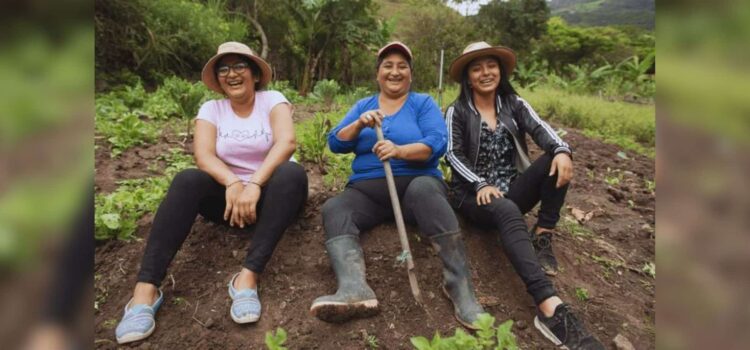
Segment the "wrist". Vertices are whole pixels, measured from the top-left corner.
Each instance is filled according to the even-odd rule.
[[[231,187],[236,185],[237,184],[241,184],[242,182],[242,180],[240,179],[236,179],[228,182],[225,186],[227,189]]]

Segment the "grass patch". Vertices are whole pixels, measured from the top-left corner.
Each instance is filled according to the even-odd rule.
[[[564,92],[547,87],[538,87],[533,91],[521,91],[522,96],[526,98],[539,115],[546,120],[558,122],[569,127],[581,129],[586,136],[600,139],[606,142],[615,144],[625,149],[652,157],[655,153],[655,105],[639,105],[622,102],[613,102],[604,100],[594,96],[576,95]]]
[[[588,137],[599,139],[605,142],[617,145],[625,149],[651,157],[655,156],[655,108],[654,104],[644,105],[615,101],[610,101],[594,96],[569,93],[549,86],[541,85],[532,90],[526,89],[518,89],[520,95],[527,100],[543,120],[556,122],[566,126],[582,130],[583,134]],[[458,97],[459,90],[457,84],[449,84],[443,89],[441,106],[443,110]],[[429,94],[438,102],[438,89],[432,89]]]
[[[576,219],[569,216],[565,215],[559,224],[560,231],[568,232],[575,237],[588,237],[593,236],[594,232],[580,224]]]

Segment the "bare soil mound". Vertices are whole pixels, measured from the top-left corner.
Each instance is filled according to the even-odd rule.
[[[227,281],[239,269],[252,235],[199,220],[171,266],[163,286],[165,301],[159,313],[156,331],[151,337],[130,347],[140,349],[233,349],[264,348],[265,333],[282,326],[289,334],[289,349],[367,349],[367,336],[375,336],[380,349],[412,349],[408,338],[420,335],[431,337],[435,331],[452,334],[459,325],[454,319],[450,302],[440,292],[441,262],[414,226],[408,229],[419,280],[426,302],[425,309],[420,308],[412,299],[405,268],[396,261],[400,248],[395,224],[384,224],[363,235],[362,242],[366,257],[368,281],[380,299],[381,312],[374,317],[341,324],[328,324],[309,315],[309,307],[314,298],[336,291],[335,279],[325,252],[320,209],[325,200],[335,194],[323,190],[321,175],[314,164],[305,164],[310,180],[310,196],[303,215],[287,232],[279,244],[262,278],[260,292],[264,310],[259,323],[245,326],[235,325],[228,315],[230,302],[226,289]],[[625,157],[619,148],[586,137],[568,128],[566,139],[575,150],[576,175],[570,189],[554,248],[562,269],[553,280],[562,298],[573,305],[587,325],[606,346],[614,348],[611,340],[620,333],[628,338],[638,350],[655,348],[655,279],[642,270],[645,264],[654,262],[654,222],[655,194],[650,182],[654,177],[653,159],[628,153]],[[520,346],[526,349],[551,349],[555,348],[533,327],[534,305],[496,240],[495,232],[476,229],[462,220],[475,289],[486,309],[500,321],[513,318]],[[97,244],[95,265],[95,288],[100,305],[95,317],[96,348],[113,349],[118,347],[114,339],[114,328],[132,292],[152,218],[149,214],[139,222],[138,240],[133,242],[109,241]],[[115,181],[154,175],[154,169],[163,169],[157,156],[180,144],[166,136],[162,144],[128,150],[118,159],[110,159],[106,144],[100,143],[96,152],[97,192],[109,192],[116,188]],[[536,219],[533,213],[526,216],[531,225]]]

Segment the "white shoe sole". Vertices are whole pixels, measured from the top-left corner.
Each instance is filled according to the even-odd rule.
[[[319,307],[326,306],[343,306],[347,305],[356,306],[363,306],[367,308],[376,308],[378,305],[378,299],[370,299],[354,303],[336,302],[319,302],[311,305],[310,312]]]
[[[242,317],[235,317],[230,310],[230,316],[234,322],[238,324],[242,324],[253,323],[258,321],[260,317],[260,315],[249,315]]]
[[[569,350],[568,346],[562,345],[561,341],[553,334],[551,330],[538,319],[538,316],[535,316],[534,320],[534,324],[537,329],[549,340],[562,349]]]
[[[156,324],[154,323],[150,329],[145,333],[141,334],[137,333],[128,333],[121,337],[116,337],[118,344],[123,344],[142,340],[148,337],[154,332]]]

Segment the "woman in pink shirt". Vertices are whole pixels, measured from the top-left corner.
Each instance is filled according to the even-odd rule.
[[[177,174],[155,216],[131,302],[126,305],[124,315],[116,330],[117,341],[122,344],[147,338],[154,330],[156,313],[163,300],[163,295],[159,288],[169,264],[189,233],[197,214],[213,221],[242,229],[254,227],[254,234],[241,270],[227,283],[231,301],[230,316],[237,323],[254,323],[260,318],[261,306],[257,291],[258,278],[286,228],[295,220],[307,197],[307,176],[302,166],[290,160],[296,148],[291,105],[280,92],[261,90],[271,81],[271,67],[246,45],[229,41],[219,46],[218,53],[207,62],[202,73],[202,80],[211,89],[226,95],[225,99],[208,101],[201,107],[197,117],[194,144],[194,153],[198,169],[188,169]]]

